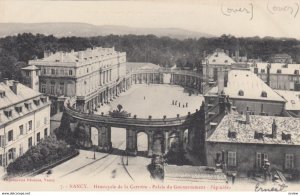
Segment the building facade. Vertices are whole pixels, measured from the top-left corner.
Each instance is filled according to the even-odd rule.
[[[62,52],[51,53],[46,52],[43,59],[29,61],[29,65],[33,65],[39,68],[40,72],[39,79],[40,84],[39,91],[50,96],[51,100],[53,100],[52,113],[62,108],[65,97],[77,97],[78,103],[78,107],[82,107],[83,112],[96,106],[95,102],[100,100],[99,90],[106,89],[107,85],[111,84],[119,80],[125,78],[126,70],[125,62],[126,62],[126,52],[118,52],[113,48],[106,48],[96,47],[94,48],[76,52],[72,51],[68,53]],[[111,94],[113,92],[106,92]],[[117,88],[113,90],[118,90]]]
[[[281,171],[285,174],[290,174],[297,173],[300,169],[300,157],[299,155],[300,143],[298,138],[300,126],[300,119],[289,117],[285,117],[250,115],[249,113],[245,115],[231,114],[225,115],[225,116],[211,135],[206,139],[206,150],[208,166],[215,166],[218,164],[223,164],[223,168],[228,171],[236,171],[240,174],[262,172],[265,164],[269,162],[269,168]]]
[[[269,63],[263,62],[261,63],[252,63],[250,67],[251,71],[253,72],[273,89],[284,90],[300,91],[300,64],[277,63]]]
[[[47,97],[16,81],[8,80],[3,80],[5,81],[0,83],[0,166],[4,168],[10,163],[23,154],[31,147],[35,145],[50,134],[50,102]]]

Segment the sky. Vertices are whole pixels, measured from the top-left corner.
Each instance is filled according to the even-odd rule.
[[[300,0],[233,0],[160,0],[147,0],[143,1],[131,0],[111,1],[107,0],[97,1],[83,1],[77,0],[73,1],[49,0],[0,0],[0,22],[29,23],[54,22],[81,22],[99,25],[120,25],[133,27],[162,28],[180,28],[198,32],[202,32],[218,36],[224,34],[230,34],[236,36],[258,36],[262,37],[267,36],[300,38],[300,15],[299,10]]]

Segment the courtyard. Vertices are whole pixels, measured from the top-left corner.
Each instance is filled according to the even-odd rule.
[[[118,103],[122,105],[124,110],[131,114],[132,118],[135,114],[139,118],[147,118],[150,114],[154,118],[163,118],[164,114],[167,118],[176,117],[178,113],[180,116],[184,116],[188,114],[188,112],[193,113],[198,109],[199,109],[204,99],[202,95],[197,93],[190,92],[190,91],[180,86],[173,85],[149,84],[151,85],[141,84],[133,85],[133,86],[125,92],[121,93],[119,97],[118,97],[108,104],[105,104],[98,109],[97,113],[100,114],[102,113],[107,114],[111,111],[116,110]]]

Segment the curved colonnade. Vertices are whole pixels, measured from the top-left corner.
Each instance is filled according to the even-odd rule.
[[[91,129],[96,128],[98,132],[98,143],[97,150],[101,151],[108,152],[112,149],[111,132],[111,127],[126,128],[126,152],[130,155],[137,155],[137,134],[141,132],[147,133],[148,141],[148,156],[155,154],[166,154],[171,148],[170,140],[176,138],[177,142],[175,145],[175,150],[183,150],[185,141],[187,149],[193,150],[197,150],[202,139],[201,122],[201,111],[196,108],[195,113],[189,113],[185,116],[179,116],[172,118],[168,118],[164,117],[160,119],[150,117],[147,119],[135,116],[127,118],[114,118],[110,116],[102,114],[101,115],[93,114],[92,110],[114,99],[121,93],[127,90],[131,85],[143,83],[150,84],[161,84],[165,83],[183,86],[198,93],[202,93],[203,87],[203,80],[199,73],[189,71],[165,69],[148,69],[144,70],[133,71],[127,74],[124,78],[120,78],[115,82],[108,84],[97,91],[98,95],[94,98],[90,100],[85,107],[80,104],[80,97],[74,98],[70,98],[64,102],[64,113],[69,117],[71,129],[82,128],[91,139]],[[81,144],[85,147],[91,147],[92,145],[91,141]],[[188,136],[184,137],[184,130],[188,130]],[[168,78],[166,83],[165,77]]]

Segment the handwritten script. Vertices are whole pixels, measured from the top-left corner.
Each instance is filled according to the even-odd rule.
[[[248,16],[249,20],[252,20],[253,18],[253,8],[254,8],[252,3],[249,3],[249,4],[242,6],[236,6],[232,7],[226,6],[223,4],[222,3],[221,10],[222,14],[226,16],[240,15],[244,15]]]
[[[257,183],[255,186],[255,192],[280,192],[284,190],[284,189],[288,187],[286,184],[279,184],[276,186],[268,187],[264,187],[260,186],[260,183]]]
[[[274,15],[275,14],[287,13],[288,14],[294,18],[296,18],[298,14],[299,10],[299,3],[297,2],[285,1],[287,2],[280,2],[272,1],[268,0],[267,7],[267,9],[269,13]]]

